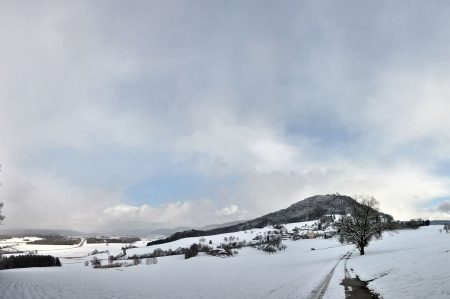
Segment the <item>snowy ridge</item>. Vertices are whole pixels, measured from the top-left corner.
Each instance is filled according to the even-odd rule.
[[[344,215],[350,213],[350,207],[355,203],[354,199],[348,196],[336,194],[330,194],[328,195],[318,195],[310,197],[291,205],[287,208],[241,223],[234,225],[205,231],[199,230],[191,230],[178,232],[165,239],[149,242],[149,245],[156,245],[174,241],[184,238],[193,237],[197,237],[229,233],[265,227],[271,225],[278,224],[295,223],[316,220],[324,216],[332,214]],[[392,216],[383,213],[377,212],[387,218],[392,218]]]

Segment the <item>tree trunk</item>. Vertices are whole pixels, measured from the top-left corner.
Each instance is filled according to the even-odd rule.
[[[360,255],[364,255],[365,254],[364,250],[364,246],[361,246],[359,247]]]

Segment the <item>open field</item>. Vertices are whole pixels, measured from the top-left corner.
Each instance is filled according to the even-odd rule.
[[[236,257],[222,258],[202,255],[186,260],[182,255],[158,258],[158,264],[147,265],[143,263],[137,266],[108,269],[96,269],[84,266],[84,262],[90,259],[89,252],[95,249],[100,251],[109,250],[111,254],[119,253],[122,244],[84,244],[80,247],[67,248],[63,246],[48,248],[45,253],[61,257],[62,267],[18,269],[0,272],[0,287],[3,293],[2,298],[142,298],[319,298],[312,292],[322,285],[326,285],[323,291],[324,298],[344,298],[344,288],[340,284],[345,275],[345,266],[351,276],[359,275],[362,280],[376,279],[367,285],[385,298],[448,298],[450,291],[449,281],[450,251],[450,234],[440,233],[438,225],[412,230],[404,230],[392,235],[386,233],[382,240],[371,243],[367,249],[365,257],[353,252],[349,260],[341,260],[342,256],[354,248],[350,246],[342,246],[334,239],[319,239],[292,241],[284,241],[288,248],[275,254],[267,254],[252,248],[242,248]],[[150,253],[156,248],[172,249],[198,242],[198,238],[191,238],[157,246],[145,247],[145,240],[137,243],[138,248],[127,250],[128,255]],[[221,242],[225,236],[233,235],[242,239],[249,239],[265,229],[221,235],[205,237],[215,243]],[[20,245],[20,249],[43,250],[43,245]],[[106,259],[107,254],[98,254],[99,258]],[[331,276],[329,271],[335,267]]]

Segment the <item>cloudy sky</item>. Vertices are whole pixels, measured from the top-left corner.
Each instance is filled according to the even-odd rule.
[[[373,195],[381,202],[380,208],[398,219],[422,217],[441,219],[450,217],[450,18],[450,5],[445,1],[140,1],[69,1],[35,2],[2,1],[0,5],[0,164],[0,201],[4,202],[4,228],[69,228],[87,231],[120,228],[150,228],[201,225],[250,218],[285,207],[308,196],[331,193]]]

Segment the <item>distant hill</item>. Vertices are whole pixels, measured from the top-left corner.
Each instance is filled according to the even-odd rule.
[[[80,236],[84,234],[77,231],[64,229],[0,229],[0,235],[17,236],[43,236],[47,235],[47,236],[51,235],[68,236]]]
[[[117,229],[105,232],[104,234],[110,236],[132,236],[137,237],[154,239],[168,236],[179,231],[192,229],[189,227],[179,226],[181,227],[170,228],[150,229]]]
[[[317,195],[303,200],[293,204],[287,208],[261,216],[252,220],[224,227],[220,227],[207,230],[190,230],[178,232],[167,238],[149,242],[147,246],[166,243],[189,237],[195,237],[229,233],[257,228],[262,228],[269,225],[307,221],[320,219],[322,216],[332,214],[349,214],[351,207],[355,200],[348,196],[336,194],[330,194],[328,195]],[[393,218],[389,214],[379,213],[386,218]]]
[[[237,225],[248,221],[246,220],[241,220],[237,221],[233,221],[224,223],[217,224],[213,224],[202,226],[204,227],[196,228],[199,230],[209,230],[219,228],[232,226]]]
[[[89,233],[72,230],[64,229],[0,229],[0,236],[57,236],[84,237],[109,236],[110,237],[136,237],[154,239],[163,238],[172,234],[179,231],[188,230],[192,228],[181,226],[174,228],[148,229],[118,229],[106,231],[89,232]]]
[[[450,220],[431,220],[430,223],[430,225],[444,225],[448,223],[450,223]]]

